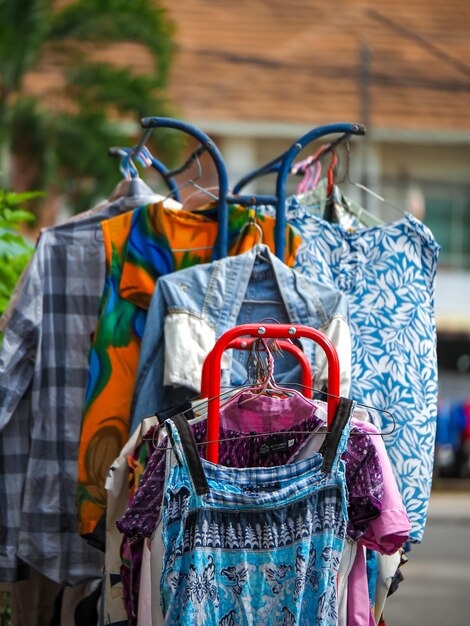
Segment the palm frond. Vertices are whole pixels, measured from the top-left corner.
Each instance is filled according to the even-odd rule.
[[[47,38],[50,26],[52,0],[0,0],[0,67],[2,91],[7,94],[16,91],[20,86],[24,75],[33,65],[36,61]]]
[[[76,0],[76,2],[66,6],[54,15],[50,35],[50,40],[61,41],[68,40],[104,42],[125,41],[136,42],[145,46],[152,52],[156,62],[156,75],[160,87],[166,82],[172,50],[171,38],[174,31],[173,23],[169,18],[165,9],[157,6],[150,0],[90,0]]]
[[[90,110],[111,107],[120,113],[133,113],[140,117],[147,115],[163,115],[169,112],[169,107],[163,96],[157,80],[151,74],[137,75],[125,68],[116,68],[104,63],[90,63],[84,62],[74,67],[69,67],[67,73],[67,92],[83,109]]]

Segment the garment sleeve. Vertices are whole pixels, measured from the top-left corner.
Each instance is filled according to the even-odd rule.
[[[164,323],[166,310],[163,289],[160,281],[158,281],[152,298],[146,322],[140,350],[139,361],[131,409],[131,419],[130,432],[134,431],[143,419],[153,414],[161,408],[162,402],[164,365],[165,361],[164,332]]]
[[[4,333],[12,316],[15,309],[22,290],[28,275],[31,264],[31,260],[23,270],[10,297],[8,304],[6,308],[0,318],[0,332]]]
[[[411,525],[408,517],[394,476],[392,467],[383,440],[381,436],[374,436],[373,440],[380,459],[384,482],[384,491],[380,516],[371,521],[360,540],[363,545],[384,554],[393,554],[408,540],[411,529]]]
[[[42,288],[39,264],[40,251],[38,250],[32,260],[26,275],[13,311],[6,327],[0,352],[0,432],[10,420],[18,405],[32,381],[36,359],[40,358],[39,350],[42,315]]]
[[[354,539],[358,539],[371,522],[381,514],[384,490],[383,475],[380,460],[371,436],[359,429],[354,428],[351,432],[348,442],[347,450],[343,458],[346,462],[346,479],[348,490],[348,535]]]
[[[340,380],[340,389],[342,397],[348,397],[351,381],[351,336],[349,326],[344,316],[338,313],[332,316],[328,324],[320,329],[331,341],[337,350],[340,366],[341,377]],[[315,361],[314,365],[315,379],[315,387],[321,389],[323,385],[327,386],[328,378],[328,365],[326,355],[322,348],[317,347],[315,351]]]

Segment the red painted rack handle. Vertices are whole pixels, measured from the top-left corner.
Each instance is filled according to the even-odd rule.
[[[301,367],[301,383],[304,388],[302,392],[307,398],[312,398],[313,393],[311,388],[313,376],[310,362],[305,354],[299,346],[287,340],[281,339],[276,341],[283,351],[289,352],[295,356],[299,362]],[[209,397],[208,393],[210,377],[210,367],[213,356],[213,350],[207,356],[203,364],[201,380],[201,398]],[[230,342],[226,349],[230,349],[249,350],[251,345],[258,338],[252,337],[238,337]]]
[[[303,337],[311,339],[322,347],[326,354],[328,365],[328,420],[328,427],[332,422],[339,402],[340,388],[340,369],[338,356],[335,347],[325,335],[316,329],[301,325],[277,324],[245,324],[233,328],[224,333],[216,343],[210,354],[209,379],[207,390],[209,398],[208,404],[207,433],[208,437],[207,452],[207,459],[214,463],[218,462],[220,427],[220,395],[221,383],[220,379],[222,354],[232,341],[238,337],[245,336],[260,338],[292,339],[298,337]]]

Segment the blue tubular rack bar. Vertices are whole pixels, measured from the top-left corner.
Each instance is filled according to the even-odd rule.
[[[327,135],[341,133],[349,135],[364,135],[366,132],[366,127],[360,124],[344,123],[339,123],[321,126],[314,129],[304,135],[296,142],[291,147],[283,156],[280,164],[276,182],[276,195],[277,199],[276,206],[275,243],[275,247],[276,255],[283,260],[285,245],[285,231],[286,221],[285,208],[287,179],[291,169],[292,165],[300,151],[310,143],[318,139]]]
[[[179,202],[181,199],[180,192],[176,183],[176,182],[167,166],[157,159],[153,155],[149,158],[152,162],[152,166],[161,175],[163,179],[167,184],[173,198]]]
[[[239,194],[241,190],[251,182],[257,178],[262,177],[271,173],[278,172],[280,167],[280,162],[287,153],[283,153],[275,159],[264,165],[250,172],[238,181],[233,188],[233,194],[235,195]]]
[[[151,164],[154,169],[159,172],[162,177],[165,181],[172,195],[175,200],[180,201],[180,195],[179,190],[177,184],[172,175],[170,170],[160,161],[152,155],[151,158]]]
[[[228,176],[224,161],[219,150],[212,140],[203,132],[192,125],[182,121],[170,118],[158,117],[146,117],[141,120],[141,124],[145,131],[134,153],[139,151],[148,139],[153,129],[158,127],[163,128],[171,128],[188,134],[192,136],[200,142],[204,146],[214,162],[218,176],[219,195],[218,212],[218,233],[214,248],[213,258],[214,260],[226,257],[228,253],[228,209],[227,204],[228,182]]]
[[[276,210],[276,218],[275,237],[276,255],[283,260],[285,244],[285,227],[286,221],[285,212],[286,190],[287,178],[291,170],[294,161],[299,152],[311,142],[327,135],[342,133],[341,137],[332,143],[330,147],[321,154],[320,159],[333,147],[346,140],[352,135],[364,135],[366,131],[364,125],[348,123],[339,123],[319,127],[311,130],[303,136],[285,152],[269,162],[247,174],[236,183],[233,189],[233,197],[230,197],[230,202],[236,202],[238,197],[250,199],[244,203],[249,205],[260,204],[269,204],[274,206]],[[276,196],[259,196],[255,194],[248,196],[238,195],[245,186],[256,179],[277,172]]]
[[[277,202],[277,197],[270,195],[262,195],[255,194],[251,195],[227,195],[226,198],[227,203],[231,204],[235,204],[245,206],[254,206],[263,204],[272,205]]]

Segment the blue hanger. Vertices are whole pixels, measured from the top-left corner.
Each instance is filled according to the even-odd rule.
[[[141,119],[141,124],[145,131],[139,142],[133,152],[134,156],[140,152],[150,136],[154,128],[170,128],[178,130],[190,135],[200,142],[201,146],[211,157],[217,170],[219,194],[218,203],[218,234],[214,245],[213,258],[214,260],[226,257],[228,253],[228,207],[227,203],[228,185],[228,177],[226,167],[220,151],[212,140],[206,134],[196,127],[188,123],[176,119],[160,117],[149,117]]]

